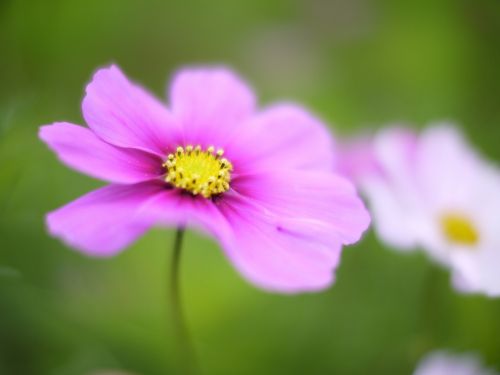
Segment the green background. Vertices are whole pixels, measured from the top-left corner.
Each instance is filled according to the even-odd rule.
[[[83,123],[79,109],[85,85],[96,68],[116,61],[129,76],[163,97],[168,79],[177,68],[192,63],[222,63],[232,66],[252,83],[264,104],[281,98],[301,101],[326,120],[337,135],[348,135],[400,121],[420,127],[433,120],[452,119],[461,125],[472,142],[490,159],[500,161],[500,2],[496,0],[406,0],[202,1],[0,0],[0,374],[45,375],[99,374],[103,369],[119,369],[142,375],[175,373],[174,347],[166,297],[172,230],[153,230],[120,255],[108,260],[90,259],[71,250],[45,233],[43,214],[102,184],[65,168],[37,138],[37,126],[60,120]],[[380,245],[370,231],[358,245],[345,249],[335,285],[322,293],[284,296],[265,293],[245,283],[233,269],[212,240],[190,231],[186,241],[182,267],[183,295],[203,374],[410,374],[421,357],[436,348],[478,352],[489,365],[500,368],[500,301],[456,294],[450,287],[448,272],[435,266],[422,253],[402,254]]]

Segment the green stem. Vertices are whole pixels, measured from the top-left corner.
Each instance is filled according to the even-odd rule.
[[[197,374],[195,360],[195,356],[189,333],[187,327],[180,294],[180,265],[182,245],[185,230],[183,227],[179,227],[176,232],[173,248],[170,277],[170,302],[171,314],[176,342],[176,347],[180,373],[182,374],[191,375]]]

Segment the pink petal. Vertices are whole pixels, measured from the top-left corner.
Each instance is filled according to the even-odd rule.
[[[90,128],[102,139],[116,146],[133,148],[154,153],[161,157],[166,155],[168,147],[178,143],[178,131],[169,112],[163,104],[140,87],[129,81],[116,65],[100,70],[96,72],[91,83],[87,86],[86,93],[82,106],[84,117]]]
[[[232,72],[224,68],[183,69],[175,76],[171,87],[170,96],[173,113],[177,120],[181,122],[184,129],[184,143],[199,144],[206,146],[224,147],[227,140],[231,138],[234,133],[239,131],[242,122],[248,118],[254,111],[255,103],[254,95],[248,85]]]
[[[98,256],[111,256],[123,249],[153,225],[177,227],[184,227],[192,225],[219,239],[231,238],[232,233],[226,219],[214,203],[200,196],[193,196],[176,189],[170,189],[162,181],[149,181],[132,185],[110,185],[94,191],[49,214],[47,218],[48,227],[51,234],[61,238],[69,245],[76,248],[89,255]]]
[[[194,224],[206,230],[220,241],[226,253],[237,269],[251,282],[262,288],[274,291],[289,293],[322,289],[333,282],[333,271],[338,264],[342,242],[349,243],[357,241],[370,220],[367,213],[350,183],[343,179],[329,174],[292,172],[288,174],[240,176],[234,183],[234,190],[213,201],[173,191],[171,195],[159,195],[142,207],[141,215],[150,215],[155,221],[165,225],[179,224],[183,225]]]
[[[103,141],[87,128],[67,123],[57,123],[41,127],[39,133],[40,138],[52,149],[65,164],[79,171],[100,179],[118,183],[134,183],[158,177],[162,173],[161,160],[157,157],[139,150],[118,148]]]
[[[294,293],[319,290],[328,287],[334,280],[333,272],[338,264],[340,255],[340,244],[326,244],[316,240],[307,233],[308,227],[301,231],[297,227],[292,231],[281,227],[274,221],[274,217],[268,215],[264,209],[259,209],[248,201],[235,197],[224,199],[221,208],[233,228],[234,236],[224,239],[224,249],[228,257],[234,265],[248,281],[266,290],[285,293]]]
[[[150,220],[145,220],[137,216],[141,208],[146,202],[164,191],[164,185],[154,182],[148,182],[132,185],[110,185],[91,192],[47,215],[47,223],[50,233],[62,239],[69,245],[78,249],[87,254],[97,256],[109,256],[114,255],[132,242],[141,235],[154,223]]]
[[[241,169],[258,171],[267,169],[286,168],[331,171],[334,167],[334,149],[331,136],[323,123],[298,105],[290,104],[280,104],[271,107],[255,116],[243,127],[227,150],[226,155],[233,163]]]
[[[277,171],[273,173],[254,174],[238,177],[233,183],[234,189],[240,194],[256,202],[274,215],[279,216],[279,224],[290,229],[296,226],[303,229],[308,228],[306,233],[314,233],[321,242],[350,244],[359,240],[363,231],[367,229],[370,221],[369,215],[351,183],[345,179],[332,173],[287,171]]]
[[[171,189],[163,192],[147,202],[142,208],[138,216],[147,221],[152,221],[159,225],[166,226],[184,227],[193,226],[200,230],[209,234],[218,239],[224,239],[232,236],[231,229],[225,217],[223,216],[218,207],[213,201],[199,196],[194,196],[177,189]]]

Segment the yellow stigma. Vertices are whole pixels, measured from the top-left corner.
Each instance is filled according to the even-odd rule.
[[[447,213],[441,217],[441,224],[442,230],[447,240],[452,243],[459,245],[465,245],[472,246],[477,244],[479,240],[479,234],[472,222],[465,215],[454,213]]]
[[[227,159],[222,157],[224,150],[218,149],[216,153],[214,147],[211,146],[204,150],[199,145],[195,147],[189,145],[184,148],[178,146],[175,152],[168,155],[167,159],[163,165],[167,169],[166,174],[165,181],[176,187],[190,192],[194,195],[201,195],[206,198],[228,191],[231,178],[232,165]]]

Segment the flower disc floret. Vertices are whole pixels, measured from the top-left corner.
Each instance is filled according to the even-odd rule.
[[[465,216],[461,214],[455,213],[448,213],[443,215],[441,219],[441,224],[443,232],[448,241],[459,245],[472,246],[477,244],[479,240],[479,235],[477,230],[471,221]]]
[[[181,146],[177,147],[175,153],[170,153],[163,165],[166,169],[165,181],[178,188],[188,191],[194,195],[202,195],[206,199],[229,190],[233,166],[227,159],[222,157],[224,153],[223,149],[218,149],[215,153],[215,149],[212,145],[205,150],[199,145],[195,147],[189,145],[184,148]]]

